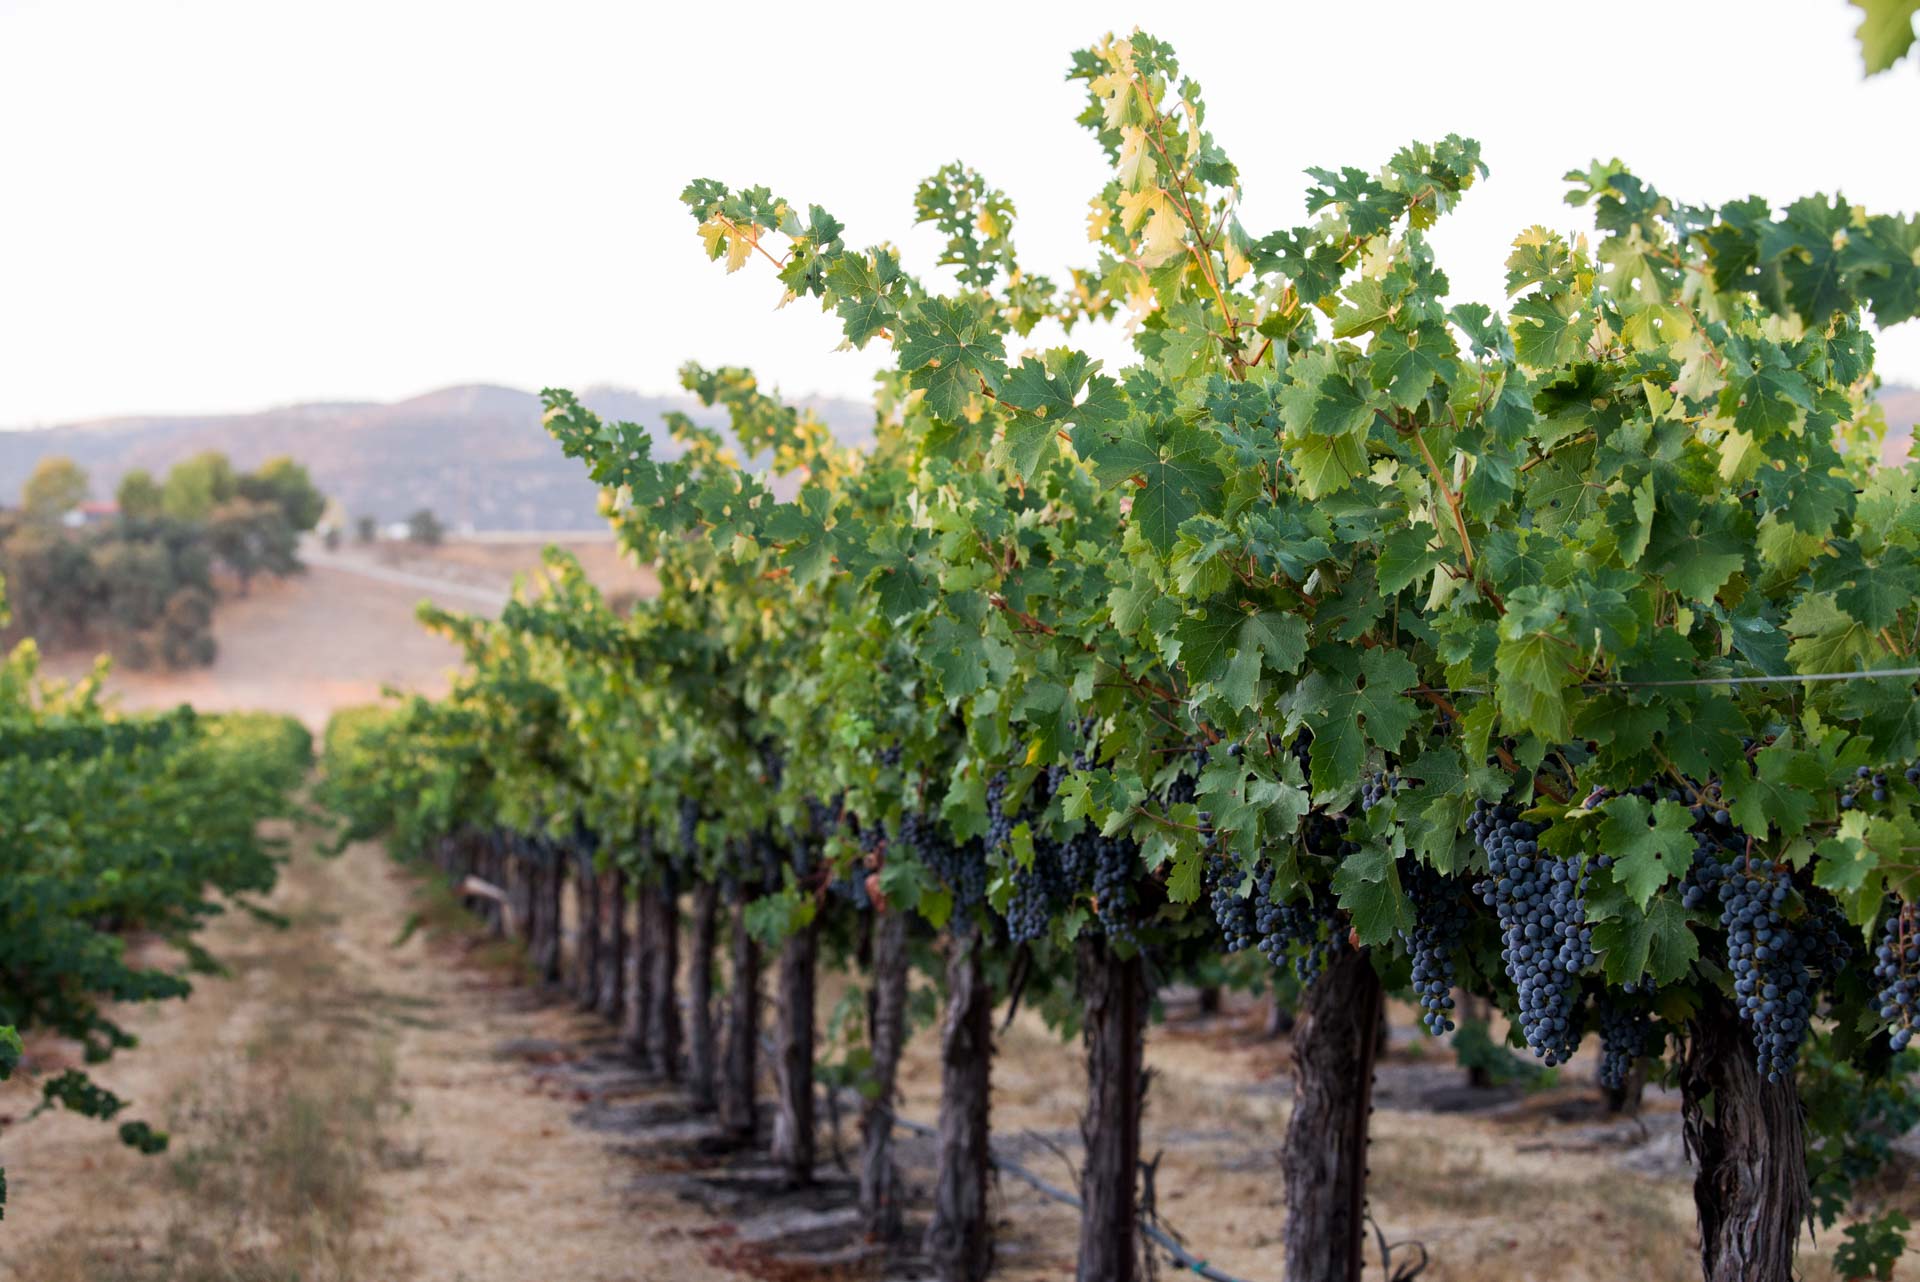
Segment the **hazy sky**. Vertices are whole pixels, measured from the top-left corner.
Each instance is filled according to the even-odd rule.
[[[910,226],[915,182],[953,157],[975,164],[1016,200],[1023,258],[1043,272],[1085,262],[1084,209],[1105,173],[1097,148],[1074,123],[1081,92],[1062,81],[1070,51],[1109,29],[1142,25],[1173,42],[1208,94],[1211,128],[1242,169],[1245,222],[1254,233],[1300,219],[1305,165],[1375,167],[1404,141],[1456,132],[1481,139],[1492,174],[1433,238],[1458,296],[1499,303],[1506,243],[1537,221],[1572,230],[1586,219],[1562,203],[1564,171],[1615,154],[1673,197],[1714,202],[1758,192],[1779,202],[1833,188],[1878,209],[1920,210],[1920,69],[1910,63],[1863,83],[1846,0],[1727,0],[1194,4],[754,5],[241,0],[0,0],[0,425],[120,413],[245,409],[304,399],[394,398],[461,381],[670,388],[682,360],[749,363],[788,392],[863,396],[882,353],[836,354],[837,329],[810,304],[779,313],[770,273],[708,265],[677,194],[690,176],[760,184],[838,215],[856,245],[891,239],[925,267],[936,242]],[[1920,383],[1920,321],[1883,339],[1882,371]]]

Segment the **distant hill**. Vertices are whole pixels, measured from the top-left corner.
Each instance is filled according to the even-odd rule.
[[[310,403],[240,415],[119,418],[0,433],[0,503],[14,503],[37,460],[49,454],[67,454],[89,472],[95,497],[111,497],[125,471],[144,467],[157,475],[193,453],[210,449],[224,452],[244,471],[275,455],[292,455],[309,468],[317,485],[353,518],[365,515],[389,523],[423,507],[432,508],[450,528],[489,531],[598,529],[603,524],[596,514],[597,493],[579,462],[566,459],[542,427],[538,396],[508,387],[468,384],[393,403]],[[661,427],[665,413],[678,410],[713,426],[725,419],[684,397],[651,396],[604,385],[581,392],[582,401],[601,415],[655,427],[663,456],[675,452]],[[848,400],[802,400],[849,444],[871,439],[871,408]]]
[[[1890,462],[1897,462],[1907,457],[1916,428],[1916,424],[1920,424],[1920,388],[1890,384],[1882,388],[1880,398],[1890,429],[1882,453],[1883,458]]]

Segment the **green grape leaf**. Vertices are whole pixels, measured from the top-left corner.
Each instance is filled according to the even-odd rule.
[[[1411,907],[1400,884],[1396,861],[1391,851],[1381,847],[1369,847],[1346,857],[1335,872],[1332,884],[1340,905],[1350,915],[1353,931],[1364,946],[1380,946],[1391,940],[1396,933],[1411,930],[1414,923]]]
[[[1279,398],[1283,422],[1293,437],[1342,437],[1366,431],[1376,415],[1366,396],[1356,387],[1334,356],[1310,351],[1295,359],[1288,371],[1288,381]]]
[[[1384,594],[1393,595],[1433,570],[1445,558],[1442,549],[1429,546],[1437,533],[1432,526],[1408,524],[1389,533],[1379,555],[1376,572],[1378,588]]]
[[[1671,880],[1684,876],[1692,862],[1694,842],[1690,832],[1692,817],[1687,808],[1665,799],[1650,807],[1644,799],[1630,794],[1613,797],[1600,806],[1605,818],[1598,833],[1602,850],[1613,857],[1612,876],[1640,910],[1645,910],[1650,898]]]
[[[1755,754],[1758,774],[1739,785],[1739,790],[1730,807],[1732,819],[1746,832],[1757,834],[1768,832],[1770,826],[1788,839],[1804,831],[1815,806],[1814,796],[1826,785],[1826,773],[1814,754],[1795,749],[1783,739]],[[1725,782],[1722,789],[1732,791]]]
[[[1535,293],[1515,302],[1509,311],[1509,326],[1516,354],[1522,364],[1535,369],[1547,369],[1574,359],[1582,349],[1592,330],[1592,320],[1580,314],[1572,296]]]
[[[1151,434],[1127,434],[1100,452],[1097,465],[1108,474],[1119,472],[1133,477],[1138,488],[1132,499],[1131,522],[1154,549],[1164,555],[1173,549],[1182,522],[1217,501],[1223,478],[1212,457],[1214,439],[1207,433],[1170,421]]]
[[[1593,928],[1593,945],[1603,956],[1603,970],[1610,983],[1625,984],[1649,975],[1659,985],[1675,984],[1684,979],[1699,954],[1698,942],[1689,926],[1686,911],[1674,900],[1663,896],[1653,900],[1643,912],[1628,912],[1614,918],[1597,922]]]
[[[1309,756],[1314,793],[1325,794],[1357,784],[1368,740],[1389,751],[1397,750],[1418,713],[1417,705],[1402,693],[1418,683],[1418,671],[1404,653],[1397,650],[1366,649],[1357,657],[1352,649],[1322,645],[1309,652],[1308,670],[1294,694],[1315,734]]]
[[[932,412],[948,422],[962,422],[974,397],[983,390],[996,393],[1006,372],[1000,342],[987,321],[966,303],[936,298],[922,303],[918,315],[901,321],[896,338],[902,366],[910,374],[913,387],[925,390]]]

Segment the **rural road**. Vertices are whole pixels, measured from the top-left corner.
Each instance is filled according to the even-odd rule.
[[[420,574],[379,564],[360,557],[329,552],[322,548],[310,547],[303,550],[302,558],[308,566],[330,569],[390,584],[417,589],[437,597],[457,597],[498,612],[510,598],[507,592],[482,586],[462,583],[446,578]]]

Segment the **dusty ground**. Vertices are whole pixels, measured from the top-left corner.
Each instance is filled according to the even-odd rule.
[[[1516,1093],[1485,1096],[1476,1115],[1437,1115],[1427,1100],[1451,1094],[1460,1076],[1446,1053],[1421,1058],[1402,1011],[1395,1052],[1381,1067],[1373,1134],[1371,1202],[1397,1265],[1413,1260],[1421,1242],[1432,1260],[1420,1277],[1435,1282],[1475,1279],[1642,1279],[1660,1282],[1698,1277],[1691,1246],[1691,1211],[1683,1178],[1635,1173],[1622,1160],[1643,1133],[1635,1123],[1557,1125],[1542,1118],[1555,1105],[1585,1114],[1594,1100],[1583,1075],[1567,1089],[1523,1099]],[[1146,1041],[1151,1082],[1142,1153],[1159,1161],[1155,1182],[1160,1218],[1210,1264],[1253,1282],[1277,1280],[1283,1202],[1278,1153],[1288,1114],[1288,1042],[1261,1037],[1262,1010],[1230,1000],[1222,1016],[1203,1016],[1186,1000],[1174,999]],[[997,1041],[992,1115],[996,1146],[1056,1186],[1071,1187],[1085,1083],[1080,1057],[1035,1017],[1023,1013]],[[1071,1275],[1077,1222],[1072,1211],[1004,1178],[999,1188],[1006,1217],[1005,1276],[1025,1280]],[[905,1115],[930,1121],[938,1105],[936,1034],[924,1028],[910,1042],[903,1071]],[[1646,1137],[1663,1135],[1669,1104],[1656,1100],[1646,1121]],[[1607,1254],[1593,1255],[1595,1233],[1606,1235]]]
[[[545,543],[493,537],[469,539],[451,539],[431,549],[398,542],[380,544],[375,553],[382,562],[440,575],[460,582],[503,588],[510,586],[515,576],[539,566]],[[616,543],[609,537],[555,539],[553,543],[574,555],[594,582],[610,595],[654,595],[659,584],[651,569],[634,566],[622,556]]]
[[[259,582],[247,597],[230,596],[219,603],[214,629],[219,654],[211,667],[174,673],[114,670],[108,686],[129,709],[164,708],[186,701],[203,710],[264,709],[292,712],[317,733],[337,707],[378,700],[385,687],[434,695],[443,692],[461,656],[455,646],[418,625],[414,609],[423,598],[454,610],[494,614],[517,573],[538,568],[541,548],[531,543],[453,543],[427,550],[384,546],[376,552],[346,547],[333,556],[316,555],[304,574],[288,580]],[[591,576],[609,592],[650,593],[655,585],[651,573],[625,564],[609,540],[570,544]],[[50,675],[73,677],[91,668],[89,653],[49,656],[45,666]]]
[[[571,1102],[542,1093],[523,1062],[500,1051],[519,1042],[580,1039],[592,1032],[576,1017],[529,999],[499,968],[472,965],[457,940],[428,929],[399,942],[414,898],[408,879],[373,846],[355,846],[337,860],[321,861],[304,840],[272,905],[293,920],[285,932],[235,914],[215,926],[206,942],[230,963],[235,978],[202,982],[188,1002],[132,1012],[129,1022],[146,1044],[99,1071],[98,1078],[174,1136],[169,1154],[145,1158],[120,1145],[107,1125],[57,1114],[8,1128],[0,1142],[12,1189],[0,1277],[28,1282],[182,1282],[191,1279],[483,1282],[544,1278],[602,1282],[725,1279],[698,1240],[672,1232],[684,1209],[632,1191],[615,1155],[598,1137],[570,1123]],[[28,1103],[22,1085],[0,1092],[0,1111],[18,1117]],[[39,1070],[63,1063],[59,1046],[34,1047]]]
[[[384,685],[431,694],[441,693],[460,658],[457,647],[420,627],[414,618],[415,606],[425,593],[417,588],[376,581],[337,569],[313,567],[292,580],[259,583],[248,597],[223,599],[217,609],[214,631],[219,654],[211,667],[172,673],[114,669],[107,686],[129,709],[147,709],[187,702],[202,710],[261,709],[291,712],[317,732],[335,708],[379,699]],[[86,655],[62,654],[46,661],[49,674],[72,676],[86,671],[92,662]],[[474,609],[476,605],[447,593],[442,601],[452,609]]]

